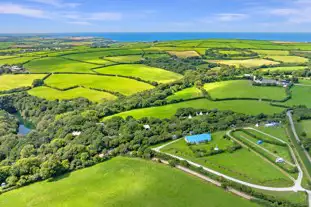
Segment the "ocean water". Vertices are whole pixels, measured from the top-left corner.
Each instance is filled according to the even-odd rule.
[[[259,40],[275,40],[284,41],[307,42],[311,42],[311,33],[267,33],[235,32],[173,32],[142,32],[120,33],[115,33],[109,32],[111,33],[64,33],[42,34],[0,34],[0,36],[6,36],[10,35],[17,36],[34,36],[54,37],[77,36],[84,36],[101,37],[110,39],[121,42],[147,41],[146,42],[158,40],[159,41],[179,40],[194,39],[248,39]]]

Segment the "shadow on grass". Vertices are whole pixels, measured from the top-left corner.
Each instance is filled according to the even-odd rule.
[[[69,177],[71,173],[66,173],[66,174],[51,178],[48,179],[48,182],[56,182],[60,180],[62,180]]]

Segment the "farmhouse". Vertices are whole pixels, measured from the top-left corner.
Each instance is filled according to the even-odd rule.
[[[194,144],[198,144],[204,142],[208,142],[212,140],[211,134],[209,133],[204,133],[206,134],[201,134],[197,135],[187,136],[185,137],[185,141],[188,143]]]

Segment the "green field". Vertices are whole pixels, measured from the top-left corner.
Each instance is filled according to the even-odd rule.
[[[94,68],[99,66],[97,65],[86,63],[70,60],[59,57],[46,57],[48,58],[44,58],[33,60],[23,66],[31,72],[65,72],[90,73],[94,73],[89,69]]]
[[[278,67],[264,68],[259,70],[262,71],[266,71],[275,72],[273,71],[288,72],[292,71],[303,70],[307,68],[308,67],[302,66],[290,66],[286,67]]]
[[[301,133],[304,132],[306,133],[306,137],[309,138],[311,138],[311,120],[303,120],[297,123],[299,124],[295,125],[297,126],[297,130]],[[301,136],[301,134],[298,134],[298,136]]]
[[[32,86],[33,81],[36,79],[41,79],[45,77],[47,75],[39,74],[20,74],[18,75],[0,75],[0,90],[8,90],[16,88],[31,86]]]
[[[198,109],[207,109],[230,110],[241,113],[253,115],[257,115],[261,113],[268,114],[281,113],[285,109],[273,106],[272,106],[265,102],[255,101],[236,100],[232,101],[218,101],[216,102],[205,99],[199,99],[197,100],[187,101],[174,104],[164,105],[165,106],[154,107],[139,109],[132,110],[124,112],[114,115],[115,116],[120,116],[124,118],[128,116],[132,116],[137,119],[145,117],[168,118],[173,117],[179,108],[188,108],[190,107]],[[103,119],[107,119],[111,117],[106,117]]]
[[[259,130],[266,133],[276,137],[283,140],[284,141],[289,143],[289,139],[286,133],[284,126],[270,127],[261,126],[257,129]]]
[[[167,97],[166,99],[167,101],[178,100],[185,100],[193,98],[202,97],[202,91],[195,87],[190,87],[192,88],[187,88],[177,92],[172,95]]]
[[[216,63],[233,66],[240,67],[240,66],[247,67],[257,67],[265,65],[276,65],[280,63],[278,62],[272,61],[264,59],[247,59],[243,60],[208,60],[208,62],[215,63]]]
[[[43,87],[38,87],[34,88],[27,92],[31,95],[35,96],[49,100],[57,100],[55,99],[64,100],[74,99],[77,98],[82,97],[94,102],[102,102],[106,100],[115,100],[117,97],[109,93],[98,91],[80,87],[65,91],[62,91],[47,87],[41,86]]]
[[[16,58],[0,59],[0,66],[3,65],[7,64],[10,65],[22,64],[30,60],[32,60],[35,58],[33,57],[16,57]]]
[[[289,106],[300,105],[304,105],[308,107],[309,109],[311,106],[311,87],[309,86],[295,86],[291,88],[292,96],[293,97],[289,100],[285,102],[285,105]]]
[[[224,81],[220,82],[208,83],[204,85],[204,89],[208,92],[211,97],[215,99],[234,98],[253,98],[264,99],[281,100],[285,98],[286,96],[285,89],[281,87],[273,87],[253,86],[251,82],[252,81],[244,80],[232,80],[228,81]]]
[[[289,51],[281,50],[251,50],[259,54],[260,55],[264,55],[264,56],[269,55],[284,56],[282,55],[286,56],[284,55],[289,55]]]
[[[129,55],[125,56],[126,55],[122,56],[117,56],[109,57],[105,57],[105,59],[113,62],[124,63],[134,63],[139,61],[143,58],[142,57],[141,55]]]
[[[74,59],[75,60],[84,61],[90,63],[98,64],[103,65],[108,65],[115,64],[107,60],[102,59],[105,53],[101,52],[90,52],[88,53],[81,53],[69,55],[63,56],[66,58]]]
[[[278,61],[286,63],[305,63],[309,61],[307,58],[296,56],[274,56],[271,55],[267,56],[267,57],[272,59],[276,61]]]
[[[255,204],[226,192],[208,183],[202,181],[195,177],[190,176],[179,170],[168,167],[161,164],[151,162],[146,160],[118,157],[108,161],[85,169],[79,170],[61,178],[57,181],[51,182],[42,182],[30,185],[4,194],[0,196],[0,206],[25,207],[23,206],[44,207],[53,207],[76,206],[76,207],[95,206],[115,207],[120,206],[134,207],[141,206],[156,207],[161,206],[180,207],[195,206],[199,207],[204,206],[208,203],[208,207],[226,207],[232,204],[241,207],[260,207]]]
[[[175,81],[181,79],[183,76],[179,74],[173,72],[158,68],[148,66],[139,64],[120,64],[122,65],[117,65],[113,66],[105,67],[98,69],[96,71],[103,74],[114,74],[119,75],[136,77],[149,81],[153,81],[161,83],[166,83]]]
[[[169,51],[168,50],[169,54],[176,56],[180,58],[196,57],[201,56],[195,51]]]
[[[7,55],[3,55],[5,56],[0,56],[0,60],[5,59],[11,58],[15,58],[15,56]]]
[[[104,89],[110,91],[115,91],[121,93],[125,95],[129,95],[146,90],[154,88],[149,84],[131,79],[119,77],[110,76],[94,75],[80,74],[82,75],[76,74],[56,74],[49,77],[45,82],[47,85],[61,89],[64,89],[75,86],[84,86],[89,88]]]
[[[291,186],[293,182],[272,165],[261,158],[252,152],[244,148],[238,150],[232,153],[227,152],[211,156],[197,157],[189,147],[184,139],[182,139],[163,148],[161,151],[176,155],[190,160],[223,173],[230,176],[246,181],[256,184],[259,184],[269,186]],[[222,138],[223,140],[222,136],[216,137],[220,134],[215,133],[215,143],[211,142],[209,148],[217,144]],[[214,137],[214,133],[212,133],[212,141]]]

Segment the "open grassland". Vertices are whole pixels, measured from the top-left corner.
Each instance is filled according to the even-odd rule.
[[[125,55],[121,56],[117,56],[109,57],[105,57],[105,59],[113,62],[122,63],[132,63],[140,61],[142,58],[142,56],[140,55]]]
[[[270,58],[276,61],[287,63],[305,63],[309,61],[307,58],[296,56],[278,56],[270,55],[265,57]]]
[[[153,81],[161,83],[166,83],[175,81],[181,79],[183,76],[179,74],[173,72],[158,68],[148,66],[140,64],[123,64],[119,65],[105,67],[95,70],[99,73],[106,74],[112,74],[119,75],[136,77],[149,81]]]
[[[186,47],[188,48],[184,47],[171,47],[167,46],[165,47],[154,47],[143,49],[146,51],[150,51],[148,50],[155,51],[161,51],[168,52],[172,51],[179,52],[191,51],[195,51],[200,54],[203,55],[205,54],[205,51],[209,48],[196,48]]]
[[[176,56],[180,58],[196,57],[201,56],[195,51],[169,51],[169,54]]]
[[[285,109],[273,106],[265,102],[255,101],[238,100],[230,101],[218,101],[216,102],[205,99],[197,99],[199,100],[194,100],[161,106],[139,109],[132,110],[124,112],[114,115],[115,116],[120,116],[124,118],[128,116],[132,116],[137,119],[145,117],[168,118],[174,116],[179,108],[188,108],[190,107],[198,109],[207,109],[230,110],[241,113],[253,115],[257,115],[261,113],[268,114],[281,113]],[[105,117],[104,120],[110,118],[111,117]]]
[[[21,207],[28,206],[39,207],[43,206],[54,207],[74,206],[78,207],[91,206],[101,206],[110,207],[123,206],[134,207],[141,206],[156,207],[160,206],[183,207],[192,206],[197,207],[204,206],[208,203],[208,207],[225,207],[234,204],[240,207],[259,207],[258,205],[228,193],[208,183],[202,181],[195,177],[190,176],[179,170],[160,164],[144,160],[118,157],[95,166],[80,170],[64,176],[53,182],[41,182],[6,193],[0,196],[0,206],[8,206]]]
[[[281,87],[273,87],[253,86],[251,82],[247,80],[231,80],[229,81],[225,81],[210,83],[208,83],[204,85],[204,89],[208,92],[211,97],[215,99],[236,98],[253,98],[264,99],[281,100],[285,98],[286,96],[285,89]]]
[[[276,167],[261,158],[254,153],[244,148],[237,150],[232,153],[226,152],[219,154],[211,156],[207,156],[199,157],[191,150],[184,139],[182,139],[163,148],[161,151],[176,155],[190,160],[223,173],[230,176],[246,181],[256,184],[259,184],[267,186],[290,186],[293,184],[291,180],[280,172]],[[217,144],[218,139],[224,139],[221,137],[217,138],[217,133],[214,134],[216,139],[214,145],[212,140],[209,147]],[[212,135],[213,140],[213,134]]]
[[[276,137],[283,140],[284,141],[289,143],[289,139],[286,133],[286,131],[284,127],[284,126],[271,127],[259,126],[261,127],[257,128],[259,130],[266,133]],[[252,129],[251,132],[253,132]]]
[[[294,71],[303,70],[307,68],[306,66],[289,66],[287,67],[273,67],[260,69],[260,71],[267,72],[265,71],[275,72],[273,71],[289,72]]]
[[[46,58],[38,59],[31,61],[23,66],[31,72],[63,72],[92,73],[91,68],[94,68],[99,66],[97,65],[86,63],[70,60],[59,57],[48,57]]]
[[[311,85],[311,79],[299,79],[299,84],[307,85]]]
[[[0,56],[0,60],[5,59],[11,58],[15,58],[15,56],[9,55],[2,55],[4,56]],[[0,50],[0,52],[1,52],[1,51]]]
[[[49,77],[45,82],[47,85],[61,89],[64,89],[75,86],[83,86],[91,88],[101,89],[105,89],[105,90],[118,92],[125,95],[129,95],[146,90],[154,88],[149,84],[131,79],[119,77],[109,76],[94,75],[80,74],[82,75],[76,74],[56,74]]]
[[[156,54],[144,54],[143,58],[144,58],[147,59],[145,58],[154,59],[159,58],[170,57],[167,53],[160,53]]]
[[[103,65],[108,65],[115,64],[107,60],[102,59],[105,53],[101,52],[90,52],[88,53],[81,53],[69,55],[64,56],[64,58],[67,58],[75,60],[82,61],[90,63],[98,64]]]
[[[295,86],[291,88],[292,96],[293,97],[289,100],[285,102],[285,105],[289,106],[293,106],[304,105],[308,107],[309,109],[311,106],[311,86]]]
[[[22,64],[26,62],[34,59],[34,57],[14,57],[16,58],[12,58],[0,59],[0,66],[3,65],[8,64],[6,65],[11,65]]]
[[[178,100],[185,100],[200,97],[202,97],[202,91],[195,87],[190,87],[192,88],[187,88],[177,92],[172,95],[167,97],[166,99],[167,101]]]
[[[0,75],[0,90],[8,90],[16,88],[31,86],[34,80],[37,79],[41,79],[45,77],[45,75],[39,74],[21,74],[17,75]]]
[[[28,92],[30,95],[35,96],[49,100],[55,100],[57,99],[62,100],[66,100],[78,98],[82,97],[94,102],[102,102],[106,100],[115,100],[117,97],[109,93],[105,92],[98,91],[80,87],[65,91],[62,91],[47,87],[41,86],[43,87],[37,87],[30,90]]]
[[[311,138],[311,120],[303,120],[299,122],[296,125],[297,129],[300,134],[297,135],[300,136],[301,136],[301,133],[304,132],[306,133],[306,137],[309,138]]]
[[[240,66],[247,67],[259,67],[265,65],[276,65],[280,63],[278,62],[277,62],[269,60],[256,58],[257,59],[253,59],[237,60],[208,60],[208,62],[216,63],[221,64],[233,66],[240,67]]]
[[[251,50],[253,51],[260,55],[266,56],[267,55],[271,55],[282,56],[289,55],[289,51],[281,50]]]

